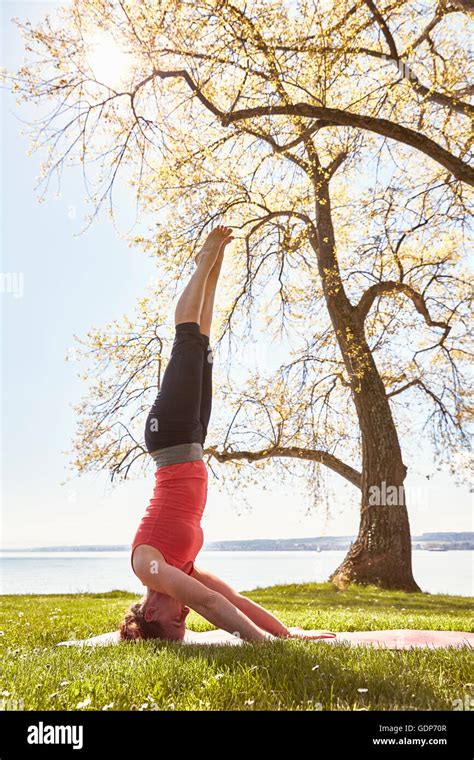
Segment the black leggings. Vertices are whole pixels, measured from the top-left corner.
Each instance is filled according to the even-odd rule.
[[[174,341],[170,358],[163,376],[159,392],[148,415],[145,428],[145,442],[148,452],[185,443],[204,443],[211,413],[212,401],[212,350],[209,344],[209,338],[200,332],[200,326],[196,321],[176,324]]]

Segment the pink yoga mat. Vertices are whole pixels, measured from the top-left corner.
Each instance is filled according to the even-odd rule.
[[[426,630],[398,629],[390,630],[347,632],[337,632],[335,638],[308,639],[307,644],[348,644],[352,646],[371,646],[388,649],[439,648],[466,646],[474,649],[474,633],[459,631],[438,631]],[[183,644],[216,645],[242,645],[244,641],[222,630],[218,629],[213,631],[203,632],[196,632],[187,630]],[[59,646],[104,646],[118,644],[118,632],[110,632],[83,640],[74,640],[60,643]],[[309,631],[305,634],[317,634],[317,631]]]
[[[334,639],[323,639],[324,643],[348,643],[352,645],[372,645],[383,648],[394,649],[408,649],[413,647],[422,648],[444,648],[454,646],[468,646],[474,649],[474,633],[459,631],[441,631],[405,629],[347,632],[338,633]]]

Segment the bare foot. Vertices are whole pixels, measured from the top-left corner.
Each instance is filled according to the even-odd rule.
[[[195,258],[196,264],[198,264],[202,261],[206,260],[211,268],[216,261],[219,254],[223,250],[226,245],[234,239],[231,235],[231,228],[223,225],[218,225],[210,232],[202,247]]]

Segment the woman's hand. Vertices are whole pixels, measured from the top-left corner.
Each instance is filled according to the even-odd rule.
[[[331,631],[319,630],[306,630],[299,627],[292,627],[287,629],[291,634],[289,638],[304,639],[310,640],[325,639],[331,639],[336,637],[336,633]]]

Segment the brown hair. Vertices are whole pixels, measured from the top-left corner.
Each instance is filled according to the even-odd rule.
[[[142,602],[131,605],[120,626],[119,633],[120,640],[130,640],[166,638],[163,634],[161,623],[158,621],[146,621],[143,613]]]

